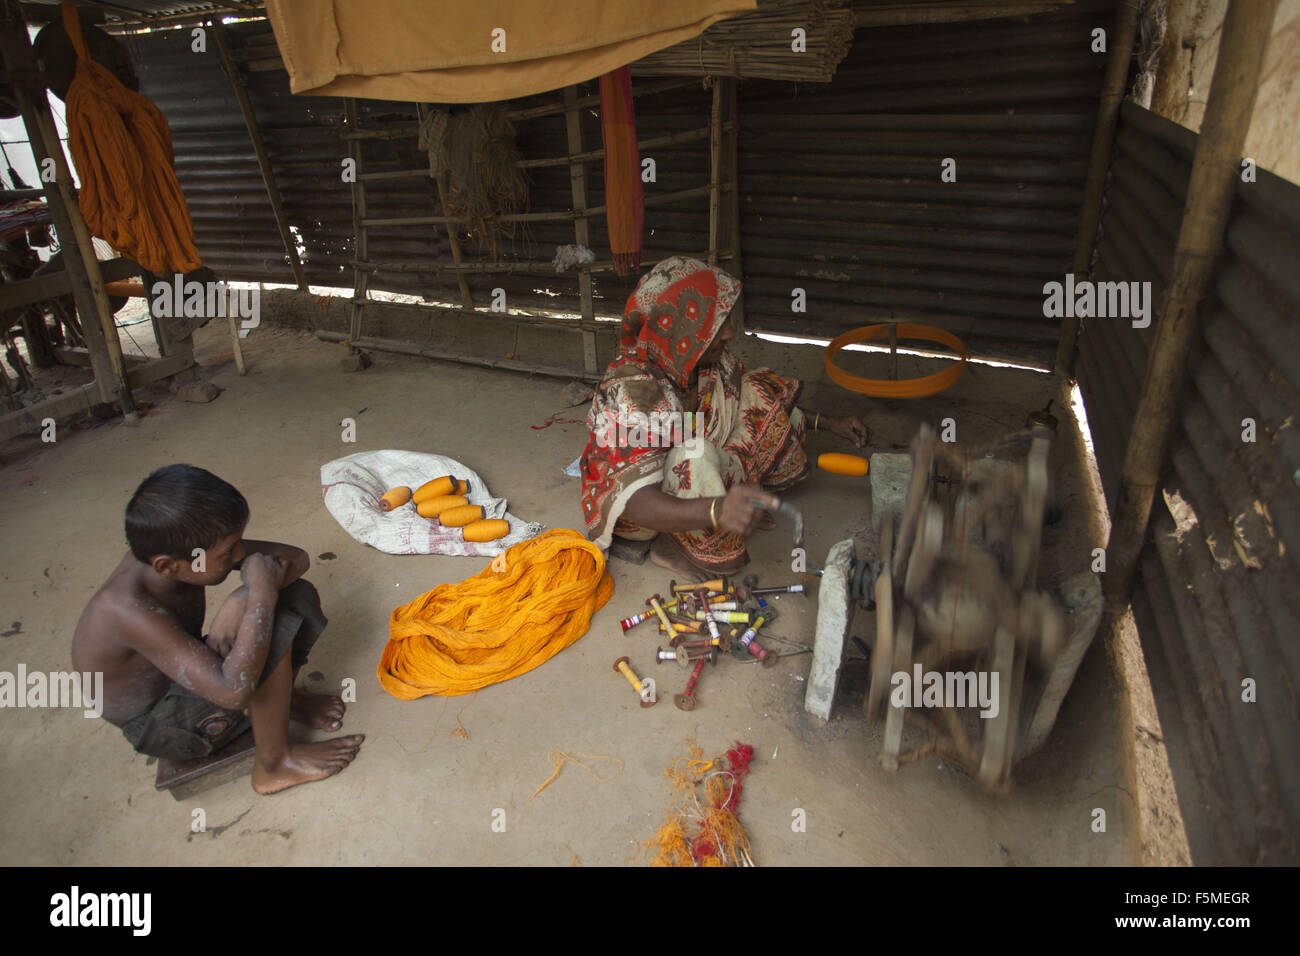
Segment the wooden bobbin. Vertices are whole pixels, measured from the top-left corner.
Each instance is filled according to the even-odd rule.
[[[643,708],[653,706],[657,699],[653,697],[647,700],[644,691],[646,685],[635,673],[630,666],[628,657],[624,656],[618,659],[614,665],[614,670],[622,674],[637,693]]]

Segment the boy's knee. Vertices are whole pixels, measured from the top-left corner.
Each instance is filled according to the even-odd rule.
[[[316,587],[308,580],[301,578],[281,590],[280,595],[280,602],[285,608],[310,617],[316,617],[325,620],[320,595]]]
[[[218,612],[218,617],[233,615],[241,616],[244,612],[250,592],[246,585],[241,585],[228,595]]]
[[[304,578],[299,578],[280,591],[281,598],[288,597],[298,599],[306,599],[313,603],[319,604],[320,595],[317,589],[311,582]]]

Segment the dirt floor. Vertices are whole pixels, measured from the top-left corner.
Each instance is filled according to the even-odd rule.
[[[757,750],[740,811],[759,865],[995,865],[1178,863],[1181,826],[1170,787],[1159,775],[1158,725],[1129,686],[1143,677],[1135,643],[1098,639],[1084,661],[1044,751],[1015,766],[1011,793],[994,797],[938,757],[927,756],[891,775],[877,761],[883,727],[861,717],[868,669],[860,660],[845,663],[833,719],[827,724],[802,711],[810,656],[790,656],[770,670],[726,658],[702,676],[699,709],[684,714],[667,699],[645,710],[610,664],[624,653],[671,696],[685,676],[673,666],[652,664],[658,634],[617,626],[672,576],[653,566],[610,562],[617,590],[583,639],[538,669],[468,697],[400,702],[382,691],[374,675],[392,609],[440,583],[481,571],[480,559],[388,556],[353,542],[321,505],[319,465],[362,449],[401,448],[447,454],[476,470],[522,519],[581,529],[577,481],[561,474],[585,443],[584,408],[561,408],[562,381],[380,354],[362,374],[339,371],[340,347],[266,323],[244,342],[249,374],[237,374],[223,330],[206,328],[195,336],[206,376],[225,390],[211,405],[185,404],[161,387],[139,395],[155,403],[139,423],[63,429],[54,445],[21,438],[0,449],[0,512],[7,558],[0,574],[0,671],[67,669],[69,640],[84,604],[123,554],[122,509],[137,484],[152,469],[178,460],[206,467],[239,487],[253,507],[248,534],[305,547],[330,623],[302,677],[307,688],[334,691],[350,676],[359,688],[344,729],[368,734],[358,761],[341,776],[263,799],[240,779],[180,803],[154,790],[152,761],[134,754],[116,727],[69,710],[6,710],[0,765],[0,864],[635,864],[664,818],[672,793],[663,772],[695,742],[712,755],[741,740]],[[870,450],[903,450],[920,422],[955,416],[961,440],[981,444],[1022,425],[1025,414],[1053,397],[1053,379],[1032,372],[972,365],[953,391],[924,401],[891,405],[848,394],[821,380],[819,349],[747,341],[743,350],[806,379],[808,404],[832,412],[862,414],[874,432]],[[835,540],[855,536],[861,553],[872,546],[868,485],[862,480],[819,474],[788,496],[806,515],[809,563],[816,567]],[[1067,455],[1060,521],[1045,532],[1044,579],[1084,569],[1098,528],[1095,507]],[[771,582],[789,579],[790,530],[783,522],[752,539],[752,570]],[[816,598],[780,598],[779,637],[811,642]],[[555,752],[582,756],[596,774],[571,761],[535,800],[530,795],[553,773]],[[357,444],[341,443],[339,421],[348,415],[357,421]],[[209,617],[238,582],[232,578],[209,597]],[[824,436],[813,436],[808,451],[850,450]],[[903,358],[901,376],[920,374],[922,360]],[[869,637],[873,626],[861,612],[852,632]],[[206,833],[190,830],[197,808],[205,813]],[[1096,807],[1106,810],[1106,832],[1093,830]],[[791,826],[802,809],[807,829]]]

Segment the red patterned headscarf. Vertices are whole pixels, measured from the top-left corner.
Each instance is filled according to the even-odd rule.
[[[729,274],[698,260],[684,257],[673,257],[662,261],[641,280],[626,304],[619,354],[611,367],[629,364],[659,371],[679,387],[686,388],[700,358],[712,343],[739,297],[741,283]]]
[[[695,411],[683,405],[693,372],[726,321],[741,292],[738,279],[695,259],[675,257],[662,261],[642,279],[627,303],[619,352],[596,391],[587,419],[589,438],[582,457],[582,502],[589,538],[608,548],[614,528],[630,496],[643,486],[662,484],[667,446],[619,444],[617,426],[636,416]]]

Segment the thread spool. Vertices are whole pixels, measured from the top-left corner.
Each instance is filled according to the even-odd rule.
[[[738,639],[740,644],[753,656],[763,661],[767,656],[767,652],[756,640],[757,632],[764,622],[764,618],[760,615],[752,626],[747,629]]]
[[[684,645],[678,648],[677,652],[681,658],[689,662],[694,662],[702,659],[716,665],[716,647],[710,643],[702,645],[692,646]]]
[[[718,611],[708,610],[710,611],[697,611],[695,615],[696,620],[738,624],[750,624],[750,615],[743,611],[734,610]]]
[[[703,658],[699,658],[695,663],[684,693],[674,695],[674,703],[680,709],[686,711],[694,710],[696,703],[694,693],[705,662]]]
[[[679,649],[684,648],[691,651],[715,647],[721,650],[729,650],[729,635],[720,635],[716,638],[708,637],[681,637],[673,646]]]
[[[729,589],[726,576],[706,581],[683,585],[671,584],[673,591],[677,593],[688,592],[712,592],[727,593]]]
[[[630,616],[620,621],[620,625],[624,632],[656,615],[653,609]],[[675,597],[673,600],[660,605],[665,611],[675,607],[678,603]]]
[[[707,610],[701,612],[710,634],[711,638],[715,640],[719,639],[719,630],[717,622],[712,614]]]
[[[652,610],[648,610],[631,616],[620,621],[620,625],[625,632],[651,618],[656,613]],[[679,602],[676,596],[668,602],[661,602],[659,606],[666,611],[675,608]]]
[[[682,644],[694,642],[699,643],[708,641],[698,632],[682,632],[672,636],[669,642],[670,646],[674,648],[680,647]]]
[[[658,647],[656,655],[656,659],[657,663],[674,662],[683,667],[689,666],[689,660],[687,655],[677,650],[665,650],[661,647]]]
[[[796,584],[781,587],[759,588],[752,589],[750,593],[757,597],[764,595],[774,594],[795,593],[801,594],[806,593],[805,585],[801,584]]]
[[[834,474],[856,477],[867,475],[869,468],[869,459],[859,456],[841,453],[826,453],[819,455],[817,463],[819,468]]]
[[[651,617],[654,612],[642,612],[621,620],[620,623],[622,630],[625,633],[633,627],[643,622]]]
[[[666,612],[659,601],[659,595],[657,593],[647,600],[649,604],[658,616],[665,629],[671,633],[672,627]]]
[[[624,656],[618,659],[614,665],[614,670],[622,674],[637,693],[641,701],[641,707],[651,707],[656,701],[653,684],[640,679],[630,667],[628,657]]]

